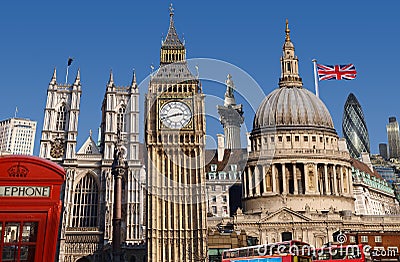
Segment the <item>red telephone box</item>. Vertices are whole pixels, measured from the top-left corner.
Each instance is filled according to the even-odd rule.
[[[65,180],[65,172],[63,168],[52,162],[38,157],[30,156],[21,156],[12,155],[0,157],[0,255],[1,261],[31,262],[38,261],[54,261],[55,258],[59,224],[62,205],[60,198],[61,187]]]

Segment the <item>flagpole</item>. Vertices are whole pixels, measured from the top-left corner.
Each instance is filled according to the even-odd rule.
[[[314,76],[315,92],[316,96],[319,97],[318,79],[317,68],[317,61],[318,60],[314,59],[311,61],[313,62],[314,70]]]
[[[67,63],[66,78],[65,84],[67,85],[68,81],[68,74],[69,68],[72,63],[73,59],[72,57],[69,57]]]
[[[66,75],[66,77],[65,84],[69,83],[66,81],[68,80],[68,76],[69,66],[67,66]]]

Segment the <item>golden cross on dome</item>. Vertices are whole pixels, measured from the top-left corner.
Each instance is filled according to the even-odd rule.
[[[290,30],[288,24],[288,19],[286,19],[286,31],[285,29],[286,35],[286,41],[290,41]]]

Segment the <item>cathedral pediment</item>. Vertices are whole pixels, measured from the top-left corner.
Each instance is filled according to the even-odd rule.
[[[100,154],[100,153],[99,149],[91,136],[90,135],[82,146],[77,153],[78,154],[84,154],[89,155]]]
[[[287,222],[306,222],[311,221],[311,219],[298,212],[283,207],[275,212],[269,214],[261,219],[262,222],[278,222],[282,223]]]

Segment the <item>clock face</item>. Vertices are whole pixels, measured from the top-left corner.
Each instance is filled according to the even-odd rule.
[[[159,115],[162,123],[167,127],[173,129],[180,129],[188,125],[192,117],[192,113],[188,105],[182,102],[176,101],[166,103],[161,109]]]

